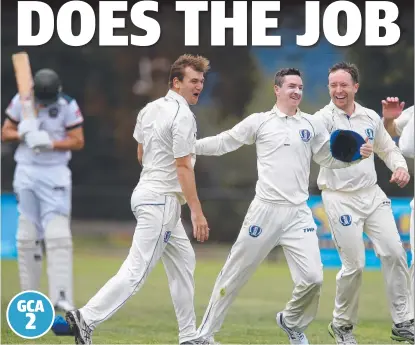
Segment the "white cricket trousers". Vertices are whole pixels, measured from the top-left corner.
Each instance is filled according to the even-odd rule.
[[[356,325],[358,318],[358,308],[360,288],[362,281],[362,275],[365,265],[365,247],[363,239],[363,230],[372,242],[377,256],[381,261],[382,269],[385,281],[391,316],[394,323],[400,323],[413,318],[413,311],[411,305],[409,272],[406,253],[403,247],[393,214],[390,201],[378,185],[375,185],[355,192],[344,192],[325,190],[322,193],[323,204],[329,221],[334,241],[342,262],[342,267],[336,278],[336,294],[333,321],[337,326],[350,325]]]
[[[141,188],[136,188],[132,195],[131,206],[137,222],[132,244],[129,254],[119,270],[80,311],[86,323],[93,329],[99,324],[110,317],[125,304],[127,300],[142,287],[146,279],[161,257],[168,279],[170,291],[179,327],[179,341],[183,342],[195,337],[196,329],[196,318],[194,310],[194,281],[193,277],[195,266],[195,254],[191,244],[180,220],[181,206],[176,196],[161,195]]]
[[[211,298],[202,322],[198,330],[198,337],[209,338],[219,331],[224,321],[227,312],[239,291],[274,247],[282,246],[294,283],[292,298],[287,304],[283,311],[284,321],[288,327],[302,332],[315,317],[318,307],[323,275],[322,265],[315,225],[311,210],[306,204],[300,206],[290,205],[273,204],[262,201],[256,197],[252,202],[248,210],[238,237],[231,250],[224,266],[216,280]]]

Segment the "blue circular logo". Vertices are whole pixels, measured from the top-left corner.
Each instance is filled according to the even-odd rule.
[[[350,215],[341,215],[339,219],[340,223],[344,226],[348,226],[352,224],[352,216]]]
[[[36,339],[46,334],[52,326],[55,316],[54,308],[49,298],[42,293],[30,290],[28,291],[24,291],[13,297],[7,308],[6,315],[8,324],[12,331],[21,338],[30,339]]]
[[[259,226],[253,225],[251,225],[249,229],[249,234],[250,236],[255,238],[259,236],[262,232],[262,230]]]

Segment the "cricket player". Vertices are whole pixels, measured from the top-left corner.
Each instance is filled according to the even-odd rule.
[[[195,254],[181,221],[181,206],[187,202],[191,211],[194,235],[201,242],[207,240],[209,229],[197,195],[194,172],[196,136],[197,132],[196,121],[189,105],[196,105],[204,85],[204,76],[209,68],[209,61],[202,56],[182,55],[172,64],[169,80],[169,90],[166,96],[149,103],[139,112],[133,137],[138,141],[137,156],[143,167],[139,181],[131,196],[131,209],[137,220],[133,241],[129,254],[116,275],[110,279],[86,305],[79,310],[68,312],[65,317],[75,334],[75,343],[80,344],[92,344],[91,335],[96,326],[109,318],[125,304],[127,300],[139,290],[158,261],[162,259],[168,278],[170,290],[179,326],[179,343],[185,344],[196,335],[196,320],[193,303],[194,293],[194,284]]]
[[[303,85],[300,71],[293,68],[285,68],[276,73],[274,90],[276,97],[276,105],[269,111],[252,114],[231,129],[215,136],[198,140],[196,144],[196,154],[219,156],[236,150],[244,145],[256,144],[257,156],[258,180],[256,186],[256,195],[249,208],[238,237],[230,252],[227,260],[216,281],[211,298],[198,332],[198,338],[213,343],[215,333],[219,331],[229,308],[239,291],[274,247],[282,245],[295,285],[292,297],[284,310],[276,315],[276,323],[287,334],[291,344],[309,344],[304,331],[316,315],[323,278],[323,273],[315,222],[310,209],[307,205],[310,167],[312,157],[318,164],[333,168],[345,168],[351,164],[336,160],[331,156],[330,149],[329,135],[323,124],[312,116],[301,111],[298,107],[302,99]],[[364,155],[371,156],[371,144],[364,144],[361,150]]]
[[[321,167],[317,182],[322,192],[322,199],[329,222],[334,241],[342,261],[342,267],[336,278],[336,295],[333,319],[328,328],[330,334],[338,344],[357,344],[353,332],[353,328],[357,322],[359,295],[365,263],[365,248],[363,238],[364,231],[373,243],[377,255],[381,261],[393,323],[392,330],[392,338],[401,341],[414,341],[413,313],[410,304],[409,275],[406,254],[401,242],[392,211],[390,200],[378,186],[373,156],[359,164],[342,170],[332,170]],[[356,66],[342,61],[329,69],[328,84],[331,103],[318,112],[314,116],[323,120],[329,132],[339,129],[351,129],[369,138],[375,152],[392,172],[391,182],[396,183],[402,188],[408,183],[410,178],[406,162],[399,149],[385,129],[379,116],[376,112],[355,102],[355,96],[359,87],[359,74]]]
[[[19,95],[15,96],[6,110],[7,117],[2,128],[2,141],[20,141],[14,157],[17,164],[14,175],[13,186],[18,202],[18,218],[17,241],[19,275],[21,290],[38,290],[42,271],[42,247],[40,243],[45,242],[49,291],[49,297],[57,310],[66,311],[74,309],[73,295],[72,248],[72,237],[70,227],[72,180],[68,163],[71,158],[71,151],[82,149],[84,145],[83,128],[83,117],[76,101],[63,93],[60,79],[56,72],[50,69],[41,69],[34,75],[34,94],[38,117],[23,119]]]
[[[394,137],[400,136],[399,142],[399,146],[404,156],[414,159],[414,125],[413,121],[414,115],[414,106],[412,106],[403,111],[405,104],[404,102],[399,102],[399,98],[395,97],[387,97],[387,99],[382,101],[382,108],[383,120],[385,127],[390,135]],[[412,257],[410,270],[411,282],[411,288],[412,300],[414,300],[414,283],[415,285],[414,269],[414,198],[410,204],[411,209],[410,226],[410,241]]]

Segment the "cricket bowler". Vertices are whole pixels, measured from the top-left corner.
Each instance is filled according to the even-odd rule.
[[[374,155],[359,164],[342,170],[334,170],[321,167],[317,182],[322,192],[322,199],[329,222],[334,241],[342,262],[342,266],[336,277],[336,294],[333,318],[328,327],[328,331],[338,344],[358,344],[352,332],[358,320],[358,309],[360,288],[362,281],[362,275],[365,265],[365,247],[363,239],[363,231],[371,239],[376,253],[381,262],[393,324],[391,336],[393,340],[414,342],[413,312],[410,301],[410,284],[406,253],[403,247],[393,214],[390,200],[377,184],[377,177],[374,162]],[[397,183],[402,189],[409,181],[410,177],[405,159],[386,130],[379,115],[374,111],[355,102],[355,96],[359,87],[359,74],[356,66],[346,62],[340,62],[329,68],[328,85],[331,102],[313,116],[322,119],[329,132],[339,129],[351,129],[368,138],[373,145],[373,150],[392,172],[391,183]]]
[[[302,77],[299,70],[292,68],[286,68],[276,72],[274,90],[277,102],[270,111],[255,113],[247,117],[231,129],[212,137],[204,138],[196,142],[196,155],[219,156],[236,150],[244,145],[256,144],[258,177],[255,197],[248,209],[237,240],[232,247],[226,262],[216,281],[210,301],[198,331],[198,339],[214,344],[214,334],[220,330],[229,309],[239,291],[274,247],[279,246],[283,248],[294,283],[292,298],[287,304],[284,310],[276,314],[276,323],[287,335],[291,344],[309,344],[304,332],[315,316],[318,308],[321,287],[323,280],[323,273],[316,227],[311,210],[307,204],[311,158],[319,164],[332,168],[344,168],[356,163],[347,163],[334,159],[331,154],[329,134],[322,123],[312,116],[303,112],[298,108],[302,99],[303,87]],[[370,143],[361,146],[361,154],[368,157],[372,153]]]
[[[194,237],[202,242],[208,239],[209,229],[198,198],[193,170],[196,158],[195,149],[197,130],[195,118],[189,106],[197,103],[204,86],[205,75],[209,68],[209,61],[204,57],[185,54],[179,57],[172,65],[169,78],[169,90],[166,96],[149,103],[139,112],[133,136],[138,143],[137,157],[142,165],[140,179],[131,196],[131,209],[137,221],[130,252],[119,270],[83,308],[66,313],[66,319],[71,326],[77,344],[92,344],[92,333],[99,324],[108,319],[128,301],[143,285],[146,279],[161,258],[165,268],[179,328],[179,343],[185,344],[196,335],[196,319],[193,302],[194,296],[194,284],[195,254],[181,221],[181,206],[187,202],[190,209]]]
[[[2,128],[2,141],[20,141],[14,156],[16,163],[13,182],[13,187],[18,203],[18,223],[17,236],[18,265],[21,290],[38,290],[42,271],[42,241],[45,243],[49,289],[49,297],[57,310],[66,311],[74,309],[73,292],[73,277],[72,238],[70,226],[72,179],[68,164],[71,158],[71,151],[81,150],[84,145],[83,126],[83,117],[76,100],[62,93],[62,86],[58,74],[50,69],[42,69],[35,73],[33,90],[37,113],[29,118],[23,118],[19,94],[15,95],[6,111],[6,119]]]

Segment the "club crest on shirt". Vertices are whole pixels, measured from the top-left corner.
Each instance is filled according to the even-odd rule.
[[[56,118],[58,114],[59,111],[57,107],[53,107],[51,108],[50,108],[48,112],[50,117],[52,118]]]
[[[164,235],[164,241],[166,244],[169,240],[171,235],[171,231],[166,231]]]
[[[373,129],[369,128],[368,127],[365,131],[366,134],[369,140],[373,140],[374,138],[374,133]]]
[[[305,129],[301,129],[299,132],[301,138],[304,142],[308,142],[311,138],[311,132],[309,130]]]

